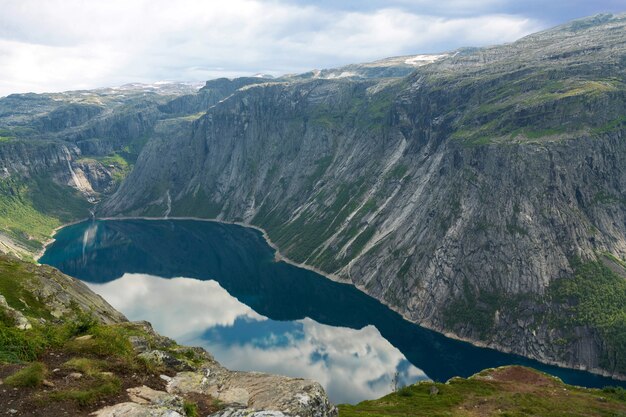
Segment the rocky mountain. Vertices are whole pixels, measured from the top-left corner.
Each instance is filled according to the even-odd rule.
[[[285,257],[320,271],[335,279],[350,282],[418,323],[456,337],[545,361],[617,376],[626,376],[626,141],[626,15],[598,15],[523,38],[515,43],[487,48],[458,50],[429,60],[403,77],[394,72],[376,72],[384,78],[348,75],[287,77],[280,79],[217,81],[221,93],[207,97],[206,90],[160,106],[178,117],[157,122],[131,173],[114,194],[97,207],[100,216],[193,216],[248,223],[264,228]]]

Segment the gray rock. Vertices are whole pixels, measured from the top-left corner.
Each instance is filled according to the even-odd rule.
[[[551,328],[541,315],[554,307],[541,299],[555,280],[572,276],[571,258],[595,259],[595,253],[608,252],[626,259],[626,148],[621,120],[626,112],[626,92],[622,84],[576,84],[580,80],[625,79],[626,17],[608,15],[575,22],[501,46],[461,50],[418,69],[402,80],[365,79],[331,80],[308,78],[250,85],[218,103],[192,123],[159,123],[126,182],[98,208],[101,215],[195,216],[248,223],[264,228],[287,259],[313,267],[334,279],[350,282],[425,327],[547,362],[616,373],[615,364],[601,364],[600,357],[611,357],[598,329],[580,327],[565,345],[551,343],[567,331]],[[451,318],[455,302],[470,304],[485,313],[487,329]],[[554,81],[564,84],[555,90]]]

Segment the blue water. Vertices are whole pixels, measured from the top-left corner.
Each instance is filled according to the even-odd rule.
[[[469,376],[485,368],[514,364],[530,366],[559,377],[567,383],[590,387],[626,384],[618,381],[584,372],[545,365],[535,361],[450,339],[405,320],[398,314],[352,286],[334,282],[313,272],[274,260],[274,252],[258,231],[240,226],[189,220],[117,220],[113,221],[91,221],[69,226],[59,231],[54,242],[40,260],[84,281],[131,320],[148,319],[158,331],[182,343],[205,346],[224,365],[233,369],[262,371],[311,378],[323,384],[334,403],[354,402],[379,397],[391,391],[394,377],[406,384],[427,378],[443,382],[453,376]]]

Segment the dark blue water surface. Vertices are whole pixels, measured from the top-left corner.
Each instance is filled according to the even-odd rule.
[[[427,378],[443,382],[453,376],[469,376],[485,368],[511,364],[530,366],[559,377],[567,383],[590,387],[626,384],[589,373],[545,365],[535,361],[450,339],[405,320],[398,314],[352,286],[334,282],[313,272],[274,260],[274,252],[258,231],[240,226],[192,220],[112,220],[85,222],[63,228],[40,260],[84,281],[132,320],[144,319],[152,322],[158,331],[183,343],[205,346],[223,365],[236,369],[264,371],[316,379],[323,384],[334,402],[355,402],[384,395],[391,390],[394,376],[404,384]]]

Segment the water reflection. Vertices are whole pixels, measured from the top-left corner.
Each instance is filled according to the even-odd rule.
[[[390,391],[393,377],[397,374],[400,384],[410,384],[426,377],[423,372],[416,368],[371,325],[358,330],[321,324],[309,318],[293,321],[275,321],[260,315],[230,295],[215,280],[202,281],[186,278],[165,279],[147,274],[124,274],[121,278],[104,284],[89,284],[92,289],[133,320],[149,318],[156,330],[185,344],[204,346],[224,365],[232,369],[262,371],[317,380],[327,389],[333,402],[355,402],[384,395]]]
[[[364,335],[374,330],[409,362],[434,380],[444,381],[454,376],[469,376],[485,368],[511,364],[531,366],[555,375],[572,384],[593,387],[626,384],[584,372],[549,366],[517,356],[475,347],[443,336],[406,321],[398,314],[350,285],[336,283],[310,271],[274,260],[274,253],[258,231],[244,227],[208,222],[173,220],[152,221],[142,220],[84,222],[61,230],[40,261],[57,267],[66,273],[91,283],[109,283],[126,274],[144,274],[173,279],[174,286],[163,289],[146,288],[147,284],[139,279],[135,290],[147,295],[139,305],[120,309],[128,316],[154,321],[166,305],[181,312],[173,316],[186,317],[177,324],[184,329],[187,321],[207,324],[204,320],[214,313],[226,322],[204,327],[208,331],[197,337],[216,346],[211,348],[225,364],[233,366],[227,357],[230,351],[242,351],[243,341],[235,343],[236,335],[246,341],[248,347],[261,348],[264,335],[272,329],[277,336],[289,334],[293,341],[298,333],[287,320],[303,329],[313,329],[306,319],[318,326],[349,329],[357,333],[340,333],[326,338],[316,337],[320,349],[313,351],[303,350],[287,369],[306,377],[313,367],[297,367],[298,360],[305,362],[324,354],[344,338],[359,344],[357,335]],[[224,290],[240,304],[232,312],[233,304],[217,302],[189,308],[190,302],[158,301],[162,293],[171,301],[175,290],[189,284],[174,277],[192,277],[205,282],[217,281],[205,291],[212,294]],[[331,380],[322,375],[315,378],[325,383],[331,397],[342,402],[343,391],[332,382],[346,380],[345,385],[353,384],[348,377]],[[349,362],[364,372],[372,372],[371,378],[359,380],[375,381],[385,372],[368,367],[368,360],[359,359]],[[132,278],[119,284],[118,293],[130,292]],[[249,365],[252,369],[269,370],[259,361]],[[336,365],[330,364],[321,369],[330,374]],[[104,297],[115,305],[114,297],[123,295],[113,294]],[[290,332],[279,333],[280,326],[289,326]],[[246,305],[248,313],[232,313]],[[134,315],[132,308],[143,309]],[[337,360],[339,364],[347,363],[347,359]],[[216,343],[221,337],[229,342]],[[210,299],[207,293],[200,298]]]

